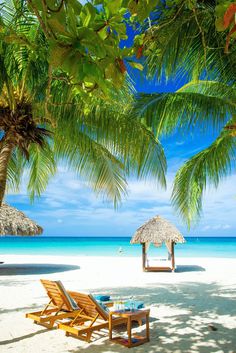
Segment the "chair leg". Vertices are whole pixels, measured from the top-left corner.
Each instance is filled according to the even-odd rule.
[[[92,334],[92,332],[88,332],[90,333],[87,333],[86,342],[88,342],[89,344]]]

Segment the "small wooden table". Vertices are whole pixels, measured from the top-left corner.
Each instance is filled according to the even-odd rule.
[[[149,318],[150,310],[148,309],[146,310],[124,311],[113,311],[109,313],[109,339],[114,342],[121,344],[129,348],[141,345],[149,341]],[[113,322],[113,316],[127,319],[127,332],[128,338],[123,337],[119,336],[115,337],[112,336]],[[140,323],[142,322],[142,319],[145,319],[146,327],[146,335],[144,336],[136,335],[132,335],[132,321],[136,321]]]

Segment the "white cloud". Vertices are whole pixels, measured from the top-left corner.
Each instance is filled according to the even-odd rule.
[[[225,225],[224,224],[222,228],[225,229],[230,229],[232,227],[228,224]]]
[[[208,225],[206,227],[205,225],[202,229],[202,231],[206,231],[212,228]]]
[[[209,226],[205,226],[201,229],[204,231],[213,230],[222,230],[229,229],[232,227],[228,224],[218,224],[210,226],[208,225]]]

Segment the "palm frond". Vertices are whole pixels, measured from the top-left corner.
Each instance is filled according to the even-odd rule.
[[[52,89],[54,100],[49,106],[49,111],[51,116],[56,122],[58,129],[62,131],[69,139],[72,131],[78,131],[86,133],[91,139],[105,147],[108,151],[121,160],[125,167],[127,175],[131,173],[141,178],[153,177],[164,186],[165,182],[166,163],[163,149],[160,143],[149,129],[133,115],[131,113],[131,107],[132,99],[127,93],[126,98],[121,92],[121,97],[117,97],[118,101],[107,102],[97,98],[93,98],[84,102],[80,97],[75,95],[73,91],[73,87],[68,86],[62,81]],[[88,112],[85,112],[89,106]],[[65,81],[68,78],[64,77]]]
[[[202,131],[209,131],[209,129],[219,130],[236,111],[236,107],[234,99],[236,92],[236,90],[232,88],[221,87],[221,91],[214,92],[214,84],[202,86],[196,85],[184,91],[172,93],[154,94],[143,94],[139,96],[135,106],[135,114],[144,119],[147,125],[151,127],[154,132],[158,137],[160,134],[167,135],[179,130],[181,132],[185,132],[197,126],[201,128]],[[221,85],[217,83],[216,86]]]
[[[49,143],[45,141],[43,148],[35,144],[32,144],[29,149],[29,160],[26,165],[28,178],[28,185],[27,189],[31,200],[33,201],[35,197],[39,196],[45,191],[49,181],[55,174],[57,169],[54,155],[52,147]]]
[[[172,195],[172,202],[178,213],[183,219],[187,223],[188,227],[200,216],[202,208],[202,196],[207,184],[210,183],[217,187],[220,181],[230,173],[232,168],[235,168],[236,154],[236,138],[224,129],[217,139],[208,147],[188,160],[179,170],[176,175]]]
[[[125,167],[127,175],[132,174],[140,178],[153,177],[164,186],[165,182],[166,163],[163,149],[160,143],[148,129],[137,119],[119,112],[115,112],[110,108],[101,106],[101,102],[94,110],[86,116],[79,114],[73,106],[68,106],[66,115],[60,115],[61,118],[57,123],[58,128],[67,136],[71,136],[72,124],[74,127],[74,131],[86,134],[97,143],[103,146],[112,154],[121,160]]]
[[[23,172],[25,165],[25,161],[22,155],[19,151],[15,150],[13,153],[9,162],[7,173],[7,191],[19,192],[20,187],[23,174]]]
[[[86,133],[78,131],[71,132],[70,139],[65,138],[65,134],[59,129],[55,136],[55,148],[54,152],[57,159],[62,161],[68,168],[74,171],[97,193],[113,201],[115,206],[121,201],[122,196],[126,195],[126,185],[124,166],[121,162],[102,145],[92,140]]]

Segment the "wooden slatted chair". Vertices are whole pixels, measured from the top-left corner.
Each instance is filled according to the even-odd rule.
[[[45,289],[50,300],[43,310],[26,314],[26,317],[34,320],[35,323],[42,325],[48,328],[52,328],[57,320],[67,318],[72,318],[76,317],[81,310],[76,303],[70,296],[60,281],[40,280]]]
[[[74,299],[81,310],[77,314],[74,318],[68,321],[64,322],[59,322],[58,328],[64,330],[67,336],[70,335],[89,342],[94,331],[98,331],[105,328],[108,328],[109,324],[109,312],[104,309],[96,300],[92,295],[88,294],[84,294],[76,292],[68,292],[70,296]],[[127,321],[123,318],[114,318],[113,322],[113,326],[121,325]]]

